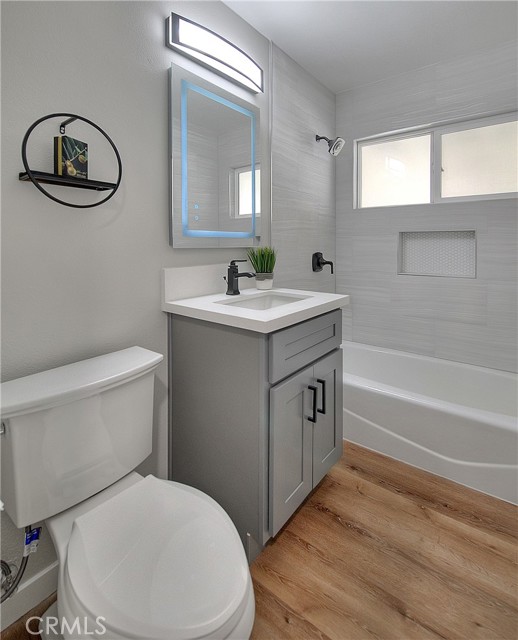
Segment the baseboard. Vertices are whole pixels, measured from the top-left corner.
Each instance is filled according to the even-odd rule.
[[[5,629],[52,594],[57,590],[58,568],[58,562],[57,560],[27,580],[22,582],[15,594],[1,605],[1,631]]]

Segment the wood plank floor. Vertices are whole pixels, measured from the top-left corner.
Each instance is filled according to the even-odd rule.
[[[256,618],[252,640],[372,640],[429,640],[441,638],[464,640],[518,640],[518,508],[354,445],[346,443],[344,456],[275,539],[256,560],[251,567],[256,597]]]
[[[441,638],[460,640],[518,640],[517,567],[518,508],[348,443],[344,456],[286,526],[251,567],[256,597],[256,619],[251,640],[429,640]],[[28,640],[35,637],[25,630],[23,619],[1,634],[3,640]]]

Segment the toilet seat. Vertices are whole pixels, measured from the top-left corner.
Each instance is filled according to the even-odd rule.
[[[205,637],[224,638],[237,625],[253,595],[248,565],[240,538],[230,518],[214,500],[194,488],[148,476],[75,520],[68,548],[65,579],[74,601],[79,602],[84,614],[95,621],[100,615],[107,630],[105,637],[142,638],[157,640],[192,640]]]

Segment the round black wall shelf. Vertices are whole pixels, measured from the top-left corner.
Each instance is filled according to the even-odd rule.
[[[117,148],[106,132],[93,122],[77,114],[63,113],[55,113],[44,116],[33,123],[26,132],[22,144],[22,160],[25,172],[19,172],[19,181],[31,181],[37,189],[50,199],[65,206],[76,208],[90,208],[98,206],[106,202],[114,196],[121,183],[122,175],[122,161]],[[64,135],[66,126],[76,120],[81,120],[100,132],[112,147],[117,161],[118,169],[118,177],[115,183],[63,176],[39,171],[32,171],[28,164],[26,151],[29,138],[34,129],[43,122],[53,118],[68,118],[60,126],[60,132]],[[96,203],[88,204],[75,204],[60,199],[52,195],[42,187],[41,183],[101,191],[111,191],[106,197]]]

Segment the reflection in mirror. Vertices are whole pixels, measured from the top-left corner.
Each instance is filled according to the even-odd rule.
[[[251,247],[259,234],[260,214],[260,166],[257,141],[259,121],[257,108],[176,65],[172,65],[171,88],[172,203],[171,233],[173,247]]]
[[[241,218],[245,216],[252,216],[254,212],[256,217],[260,216],[260,166],[256,162],[253,181],[252,176],[252,165],[239,167],[230,172],[229,177],[230,186],[229,191],[231,199],[230,210],[233,217]],[[252,212],[252,203],[255,203],[255,210]]]

